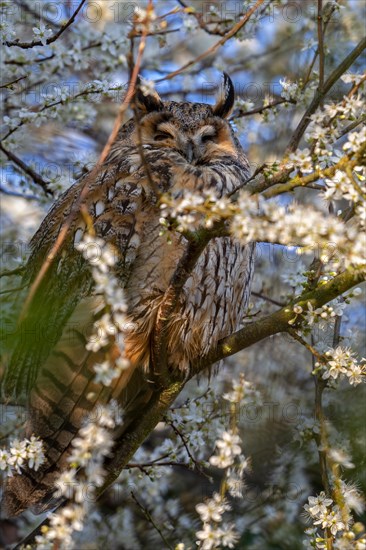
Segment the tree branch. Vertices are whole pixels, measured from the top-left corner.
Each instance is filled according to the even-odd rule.
[[[51,196],[54,194],[49,187],[49,184],[38,174],[18,157],[4,147],[0,141],[0,149],[7,157],[10,160],[15,164],[25,173],[32,178],[32,179],[36,184],[40,185],[46,194]]]
[[[293,135],[285,152],[285,157],[296,150],[306,129],[311,121],[310,117],[317,109],[321,103],[322,100],[341,76],[353,63],[362,53],[366,46],[366,37],[359,42],[359,43],[350,53],[331,74],[325,82],[322,91],[318,88],[311,103],[302,118]]]
[[[211,47],[194,59],[189,61],[177,70],[170,73],[164,77],[156,80],[155,82],[158,83],[163,81],[168,80],[180,74],[193,65],[197,63],[208,56],[214,53],[231,38],[244,26],[260,5],[264,3],[265,0],[257,0],[254,6],[249,9],[244,16],[237,24],[233,26],[231,30],[226,34],[217,42]]]
[[[157,524],[153,518],[153,517],[149,510],[139,502],[139,501],[132,490],[131,493],[131,497],[142,512],[147,520],[157,532],[165,545],[165,547],[171,549],[169,550],[174,550],[173,548],[166,538],[161,529]]]
[[[288,332],[288,328],[294,328],[287,323],[294,317],[293,306],[296,304],[300,305],[306,312],[309,301],[315,309],[327,303],[356,285],[364,281],[365,277],[364,273],[347,270],[327,283],[317,287],[314,291],[308,292],[300,296],[290,304],[275,312],[263,318],[248,324],[238,331],[220,341],[217,347],[209,352],[206,356],[196,358],[193,362],[193,374],[198,374],[214,363],[232,355],[270,336],[283,332]]]
[[[325,60],[324,43],[323,20],[322,12],[323,10],[323,0],[318,0],[317,28],[318,40],[319,62],[319,82],[318,89],[321,94],[323,93],[324,79],[324,68]]]
[[[23,75],[7,83],[0,85],[0,89],[4,88],[8,88],[12,86],[14,84],[28,77],[28,75]]]
[[[299,174],[286,183],[274,185],[262,193],[265,198],[271,198],[280,194],[291,191],[298,187],[305,187],[309,184],[314,182],[321,178],[328,177],[328,178],[333,177],[337,170],[346,170],[346,168],[352,169],[359,164],[365,152],[366,146],[364,145],[353,159],[346,155],[341,158],[337,164],[328,168],[321,170],[317,170],[310,174],[300,177]]]
[[[273,101],[273,102],[263,106],[249,110],[251,111],[240,112],[237,114],[234,113],[230,118],[230,120],[235,120],[236,119],[254,115],[255,114],[260,114],[265,111],[269,109],[273,108],[279,105],[286,103],[296,104],[296,101],[292,99],[282,99],[284,98]]]
[[[46,40],[46,45],[49,45],[56,41],[67,29],[67,28],[71,26],[82,7],[87,0],[81,0],[79,5],[73,14],[70,18],[65,24],[61,26],[57,32]],[[23,49],[28,49],[32,48],[36,46],[44,46],[41,40],[34,40],[31,42],[19,42],[19,39],[13,41],[5,41],[4,44],[9,47],[16,46]]]
[[[314,290],[304,294],[287,306],[270,315],[251,323],[235,333],[220,341],[217,347],[209,352],[206,356],[198,357],[193,363],[190,378],[203,371],[212,364],[236,353],[272,335],[282,332],[287,332],[295,327],[287,323],[293,316],[293,305],[300,304],[305,312],[309,301],[314,308],[320,307],[365,280],[364,273],[347,270],[327,283],[320,286]],[[117,479],[124,468],[128,467],[128,463],[147,437],[162,419],[184,387],[185,381],[173,380],[168,387],[156,390],[146,407],[141,413],[129,426],[121,437],[116,439],[113,456],[105,465],[107,473],[103,486],[95,491],[98,499]],[[23,544],[28,544],[34,541],[34,537],[40,533],[43,525],[47,524],[47,518],[13,550],[20,549]]]

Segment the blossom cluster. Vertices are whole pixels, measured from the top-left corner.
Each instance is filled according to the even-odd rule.
[[[358,493],[352,485],[348,485],[343,482],[341,484],[344,503],[344,508],[342,511],[332,498],[327,497],[323,491],[315,497],[312,496],[308,497],[308,503],[304,505],[307,517],[311,520],[313,527],[305,531],[310,539],[310,548],[323,549],[329,548],[330,540],[333,547],[338,550],[364,550],[366,547],[366,539],[364,535],[360,534],[360,523],[358,526],[352,525],[352,521],[349,513],[350,508],[354,507],[356,501],[358,504],[359,498]],[[357,510],[362,511],[363,507]],[[318,529],[322,530],[319,534]]]
[[[2,448],[0,451],[0,470],[6,471],[7,475],[12,476],[14,471],[20,475],[22,472],[22,468],[27,467],[36,470],[44,463],[45,459],[43,444],[41,440],[33,435],[29,438],[22,440],[15,439],[11,444],[9,450]]]
[[[254,197],[245,191],[241,191],[235,203],[231,202],[228,197],[216,198],[213,193],[199,194],[187,192],[179,199],[172,201],[165,197],[161,207],[163,216],[161,220],[162,225],[167,225],[167,219],[171,217],[175,218],[178,224],[178,231],[191,231],[202,225],[210,229],[217,219],[230,219],[231,234],[247,243],[253,241],[279,243],[285,245],[292,245],[297,242],[300,247],[312,249],[316,245],[322,249],[321,260],[326,263],[330,261],[341,262],[346,266],[352,265],[364,269],[366,265],[364,251],[366,244],[366,237],[364,233],[358,233],[355,227],[344,223],[339,216],[326,215],[321,211],[293,202],[287,208],[276,201],[267,201],[261,196]]]
[[[80,241],[74,246],[80,251],[91,266],[91,271],[95,284],[95,293],[103,298],[97,312],[101,314],[94,324],[94,330],[86,345],[86,349],[93,352],[97,352],[109,344],[111,337],[118,343],[120,355],[113,362],[109,359],[95,365],[96,381],[109,386],[114,379],[120,376],[121,372],[129,367],[129,363],[124,354],[123,330],[127,323],[127,306],[122,288],[111,270],[115,265],[118,257],[116,251],[102,239],[85,233]]]
[[[239,537],[234,524],[223,523],[223,515],[232,509],[225,495],[226,491],[233,498],[243,498],[244,483],[243,476],[248,467],[248,460],[243,456],[241,446],[241,438],[232,429],[221,432],[215,443],[216,453],[210,457],[209,462],[212,466],[225,470],[220,493],[216,493],[204,502],[195,506],[203,525],[201,530],[196,532],[197,539],[196,543],[201,550],[210,550],[216,548],[234,548]],[[245,380],[242,374],[239,379],[232,382],[232,391],[223,395],[223,399],[228,401],[233,406],[249,404],[258,399],[259,395],[254,386]]]
[[[355,357],[355,353],[350,349],[339,346],[335,348],[332,348],[325,352],[326,361],[325,365],[321,365],[318,361],[316,364],[316,368],[321,368],[323,373],[321,377],[325,380],[333,380],[346,379],[352,385],[357,385],[364,381],[366,376],[366,359],[363,357],[359,363]]]
[[[311,327],[315,324],[324,322],[326,321],[335,320],[336,317],[340,317],[343,315],[346,304],[343,302],[337,300],[333,302],[335,303],[326,304],[318,308],[314,308],[310,301],[307,304],[307,309],[305,317],[308,326]],[[302,309],[301,306],[295,306],[294,309],[295,313],[302,313]]]
[[[289,159],[286,167],[293,167],[305,174],[310,173],[314,171],[313,160],[309,148],[305,148],[305,149],[294,152],[289,155]]]
[[[210,457],[210,464],[219,468],[223,468],[224,469],[234,464],[235,458],[241,454],[241,448],[240,446],[241,440],[239,436],[231,431],[224,431],[216,442],[217,454]]]
[[[324,193],[324,198],[328,200],[340,200],[345,199],[357,203],[362,201],[362,196],[365,192],[366,174],[366,168],[361,166],[355,166],[352,177],[343,171],[337,170],[332,178],[325,178],[326,190]]]
[[[332,535],[335,536],[339,531],[343,531],[346,527],[344,523],[340,512],[337,506],[333,506],[333,501],[331,498],[327,498],[324,492],[322,492],[316,497],[308,496],[308,504],[304,504],[304,508],[312,520],[314,525],[320,525],[322,529],[329,529]]]
[[[311,122],[305,135],[305,139],[312,144],[314,152],[317,157],[318,161],[328,164],[329,159],[333,156],[332,148],[334,143],[341,137],[347,123],[356,119],[362,115],[363,105],[364,99],[360,93],[350,96],[344,96],[343,101],[339,103],[331,104],[326,104],[323,109],[319,109],[315,113],[311,115]],[[343,146],[344,151],[354,152],[358,151],[364,142],[365,129],[361,127],[361,129],[354,132],[349,133],[347,142]]]
[[[260,394],[257,390],[252,383],[245,379],[245,378],[242,372],[238,380],[234,379],[232,383],[232,390],[224,394],[223,393],[223,398],[231,403],[238,404],[242,406],[255,402],[260,402]]]
[[[102,486],[105,476],[103,462],[110,453],[113,445],[113,439],[111,434],[116,422],[116,405],[112,403],[107,406],[98,405],[86,421],[72,442],[72,451],[68,459],[70,466],[61,473],[55,483],[55,499],[63,497],[70,501],[64,507],[50,516],[49,526],[45,526],[41,535],[36,537],[37,548],[44,550],[53,548],[55,544],[62,550],[68,550],[75,547],[75,542],[73,538],[73,532],[82,530],[85,518],[90,509],[90,505],[95,499],[96,488]]]
[[[282,87],[281,96],[282,97],[288,101],[300,99],[302,91],[301,88],[298,83],[294,82],[292,82],[289,80],[285,78],[286,79],[280,79],[280,83]]]
[[[196,532],[198,547],[203,550],[210,550],[214,548],[220,548],[224,547],[233,548],[238,540],[239,536],[233,524],[222,524],[223,514],[232,509],[225,497],[218,493],[214,493],[213,497],[197,505],[196,509],[200,516],[203,525],[202,529]],[[209,461],[211,465],[226,470],[226,479],[225,483],[230,495],[240,498],[242,497],[242,488],[243,484],[242,480],[243,472],[247,466],[247,462],[242,454],[240,445],[241,441],[239,436],[230,431],[224,431],[216,441],[217,454],[210,457]]]

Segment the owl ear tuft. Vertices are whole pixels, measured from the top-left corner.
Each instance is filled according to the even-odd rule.
[[[213,108],[213,114],[222,118],[226,118],[230,113],[233,109],[235,97],[234,86],[229,76],[225,73],[223,73],[224,81],[223,90],[222,94]]]
[[[163,110],[163,103],[158,93],[154,90],[151,91],[146,89],[146,86],[144,86],[144,81],[139,76],[136,83],[135,103],[138,109],[145,113],[148,113]]]

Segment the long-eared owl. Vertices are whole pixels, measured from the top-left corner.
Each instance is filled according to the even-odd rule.
[[[160,303],[187,248],[186,237],[173,229],[169,232],[169,242],[161,227],[160,192],[176,197],[188,190],[194,193],[213,192],[218,198],[231,194],[243,186],[249,177],[248,161],[227,119],[235,101],[232,81],[224,74],[224,92],[213,106],[202,103],[162,101],[156,92],[148,94],[137,92],[135,99],[138,124],[135,116],[122,126],[106,160],[92,179],[87,175],[65,192],[52,207],[31,242],[32,253],[27,265],[24,284],[31,285],[75,205],[78,209],[69,226],[68,233],[36,291],[31,304],[19,325],[18,336],[4,382],[5,394],[26,394],[28,415],[26,432],[40,437],[44,443],[46,460],[37,472],[29,469],[11,478],[7,484],[4,499],[8,515],[15,515],[32,505],[37,512],[49,508],[56,477],[65,467],[72,443],[85,417],[100,400],[116,399],[124,409],[123,426],[119,426],[119,435],[151,398],[151,385],[147,382],[151,353],[151,340]],[[253,270],[254,244],[243,244],[228,236],[212,238],[199,257],[183,288],[166,328],[168,368],[189,372],[192,359],[205,353],[221,339],[238,329],[247,307]],[[86,349],[86,330],[102,312],[103,301],[96,288],[89,264],[74,246],[88,229],[88,223],[96,237],[113,246],[118,255],[114,273],[125,295],[129,330],[124,335],[124,344],[129,366],[108,388],[95,380],[94,366],[101,361],[105,349]],[[111,337],[106,344],[110,349],[117,345]],[[85,194],[80,206],[80,193]]]

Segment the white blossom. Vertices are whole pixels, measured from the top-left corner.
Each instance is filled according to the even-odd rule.
[[[288,164],[288,166],[294,166],[294,168],[299,170],[304,173],[311,173],[314,169],[310,151],[307,147],[306,149],[296,151],[296,152],[290,154]]]
[[[28,466],[33,469],[37,471],[40,465],[42,465],[45,460],[43,445],[42,441],[39,438],[32,435],[30,439],[26,440],[27,444],[27,449]]]
[[[218,493],[214,493],[212,498],[203,503],[196,505],[196,509],[200,516],[202,522],[221,522],[222,516],[226,511],[232,509],[226,500],[226,499],[221,497]]]
[[[331,534],[334,536],[340,531],[343,531],[346,527],[344,523],[340,512],[336,506],[333,510],[328,511],[328,510],[323,513],[319,514],[319,518],[314,521],[314,525],[321,525],[322,529],[330,529]]]
[[[358,202],[361,198],[359,192],[352,182],[348,175],[344,171],[337,170],[335,174],[332,178],[326,178],[325,183],[327,188],[323,196],[328,200],[330,199],[335,200],[339,200],[344,199],[353,201]]]
[[[335,380],[339,378],[346,378],[351,385],[357,385],[365,380],[366,370],[366,364],[365,359],[361,359],[361,363],[357,363],[354,352],[350,349],[339,346],[334,349],[332,348],[326,351],[325,355],[327,359],[326,365],[323,366],[324,371],[322,377],[324,380],[331,378]]]
[[[7,475],[12,476],[14,470],[19,474],[21,474],[23,468],[28,467],[37,471],[40,465],[44,464],[45,458],[43,444],[39,438],[33,435],[28,439],[21,440],[16,439],[11,442],[9,450],[4,449],[0,449],[0,470],[6,471]]]
[[[40,22],[38,26],[37,27],[33,27],[33,31],[36,39],[39,39],[42,43],[44,45],[48,44],[47,43],[48,38],[52,36],[52,30],[47,28],[43,22]]]
[[[364,126],[358,131],[353,132],[348,135],[348,141],[343,145],[343,149],[348,152],[357,152],[364,143],[365,143],[366,139],[366,127]]]
[[[203,529],[196,532],[196,537],[199,539],[195,542],[199,546],[200,550],[211,550],[215,548],[219,548],[221,541],[221,531],[209,524],[204,524]]]
[[[323,491],[316,497],[308,496],[308,504],[304,504],[304,508],[309,514],[312,518],[316,518],[327,513],[328,508],[333,505],[333,500],[327,497]]]
[[[301,90],[296,82],[292,82],[289,80],[285,79],[280,79],[280,83],[282,87],[281,96],[285,99],[289,101],[292,100],[297,100],[301,94]]]
[[[239,436],[230,431],[224,431],[221,435],[219,439],[216,440],[217,454],[210,457],[210,464],[219,468],[226,468],[234,463],[235,457],[241,454],[241,448],[240,446],[241,440]]]
[[[241,374],[239,380],[234,380],[232,383],[232,391],[228,392],[223,395],[223,399],[224,399],[232,403],[240,403],[243,405],[257,401],[260,399],[260,395],[258,391],[254,388],[253,384],[248,381],[246,381],[243,374]]]

